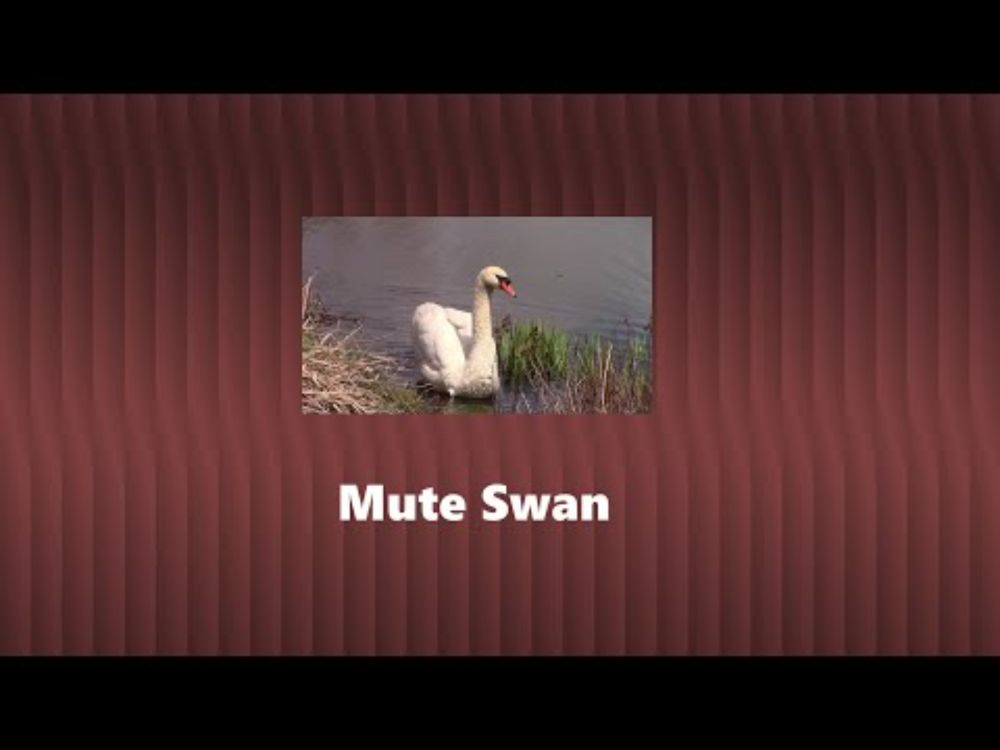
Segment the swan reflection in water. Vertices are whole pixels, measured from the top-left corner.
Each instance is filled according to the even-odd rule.
[[[518,405],[527,413],[535,413],[541,410],[542,404],[537,394],[529,390],[518,390],[502,386],[492,400],[454,397],[434,392],[427,384],[418,386],[422,393],[430,413],[451,414],[479,414],[516,413]]]
[[[495,406],[491,401],[479,399],[475,400],[461,399],[441,399],[440,407],[437,411],[442,414],[475,414],[479,413],[492,415],[495,414]]]

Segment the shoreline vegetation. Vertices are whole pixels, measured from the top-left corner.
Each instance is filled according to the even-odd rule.
[[[514,399],[505,399],[499,413],[636,414],[649,413],[652,399],[651,368],[648,329],[630,337],[625,347],[596,336],[574,336],[541,321],[512,322],[506,317],[496,330],[499,366],[504,389],[515,393]],[[396,414],[437,412],[445,399],[405,380],[403,365],[392,355],[369,351],[360,341],[360,324],[345,330],[328,312],[314,290],[311,277],[302,287],[302,385],[303,413],[313,414]]]
[[[400,366],[391,356],[368,351],[357,341],[360,325],[345,331],[329,315],[318,296],[313,292],[311,277],[302,288],[302,409],[306,414],[393,414],[421,412],[425,410],[423,399],[415,389],[406,386],[397,380]]]
[[[527,399],[517,399],[514,412],[626,414],[648,413],[652,398],[648,333],[631,336],[624,348],[597,336],[571,336],[559,329],[539,321],[529,321],[510,324],[505,320],[498,341],[498,350],[501,378],[505,386],[516,388],[529,387],[535,394],[536,409]]]

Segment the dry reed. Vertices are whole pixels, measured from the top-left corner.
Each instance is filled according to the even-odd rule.
[[[417,393],[394,381],[400,367],[392,357],[367,350],[357,343],[360,326],[341,332],[339,324],[330,319],[317,295],[313,291],[311,278],[303,285],[301,314],[302,322],[302,409],[306,414],[349,414],[406,413],[420,410],[421,400]]]

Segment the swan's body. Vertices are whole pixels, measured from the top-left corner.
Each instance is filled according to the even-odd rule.
[[[434,389],[455,396],[470,398],[491,398],[499,389],[496,345],[493,338],[490,297],[493,290],[498,288],[516,297],[507,272],[500,268],[492,266],[483,269],[477,277],[473,295],[473,311],[469,312],[428,302],[417,306],[412,319],[413,340],[421,375]]]

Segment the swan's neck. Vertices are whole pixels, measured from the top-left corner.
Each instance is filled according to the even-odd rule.
[[[472,311],[474,340],[478,341],[492,338],[492,327],[490,297],[489,293],[485,287],[481,284],[477,284],[474,291],[473,309]]]

